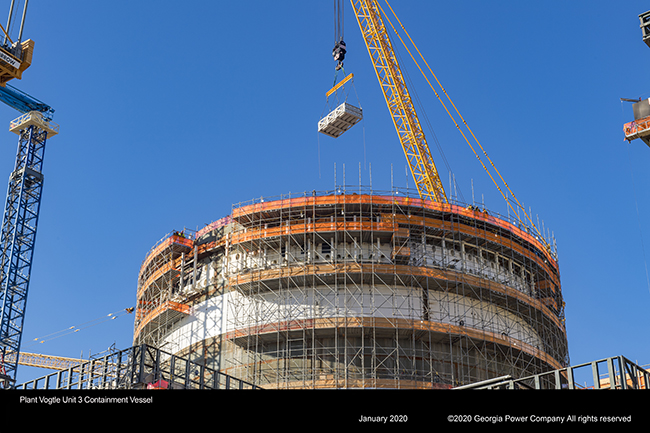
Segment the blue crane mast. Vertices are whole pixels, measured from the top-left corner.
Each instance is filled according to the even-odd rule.
[[[10,130],[19,136],[15,165],[9,179],[3,218],[0,228],[0,388],[13,388],[15,384],[25,313],[43,185],[43,161],[47,138],[58,134],[58,126],[52,122],[54,110],[50,106],[7,84],[10,79],[20,79],[24,70],[30,66],[34,44],[31,40],[21,41],[24,21],[28,2],[25,0],[19,34],[15,42],[10,35],[17,8],[14,0],[12,0],[6,29],[0,26],[4,38],[0,44],[0,100],[23,114],[10,123]]]
[[[0,235],[0,388],[10,388],[14,385],[21,341],[23,324],[31,271],[44,177],[42,172],[44,155],[47,138],[58,134],[58,126],[51,121],[54,110],[47,105],[16,89],[8,85],[0,88],[0,100],[23,114],[10,123],[10,130],[19,136],[17,153],[14,169],[10,175]]]

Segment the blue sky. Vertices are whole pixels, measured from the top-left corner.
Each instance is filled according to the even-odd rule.
[[[23,338],[23,351],[74,357],[132,345],[133,315],[126,315],[33,345],[32,340],[97,320],[134,305],[138,271],[147,251],[168,232],[184,228],[197,229],[230,213],[232,204],[258,197],[335,188],[334,164],[340,184],[346,166],[346,183],[357,186],[360,166],[363,185],[372,180],[374,189],[390,189],[392,166],[395,186],[414,185],[405,173],[405,160],[349,3],[346,3],[345,38],[349,49],[344,69],[355,74],[353,101],[364,109],[364,121],[336,140],[317,134],[316,125],[327,106],[325,94],[334,81],[332,1],[231,2],[119,1],[105,2],[30,2],[24,36],[35,41],[34,63],[14,86],[54,106],[61,133],[48,142],[44,167],[45,183]],[[637,15],[649,9],[646,1],[581,1],[563,2],[469,1],[396,1],[390,2],[460,111],[515,193],[554,233],[558,246],[572,365],[621,354],[640,364],[650,364],[649,324],[650,290],[645,269],[650,256],[650,148],[641,142],[624,143],[621,125],[632,119],[631,103],[621,104],[620,98],[650,97],[650,81],[643,72],[650,64],[650,49],[642,42]],[[404,63],[433,132],[428,131],[434,158],[440,158],[431,137],[436,136],[466,200],[470,199],[472,181],[476,200],[505,215],[507,206],[444,111],[403,51]],[[13,167],[17,141],[7,126],[20,113],[0,105],[7,131],[0,134],[0,178],[7,179]],[[19,383],[51,372],[23,367],[18,372]],[[446,186],[448,174],[441,160],[437,159]]]

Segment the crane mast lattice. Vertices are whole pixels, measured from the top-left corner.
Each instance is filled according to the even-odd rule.
[[[10,130],[19,136],[15,165],[9,179],[2,223],[0,227],[0,388],[12,388],[15,382],[30,278],[43,185],[43,162],[47,138],[58,134],[58,126],[51,121],[53,110],[46,104],[6,84],[9,79],[20,79],[22,72],[31,62],[31,52],[34,43],[29,41],[30,52],[24,52],[20,42],[28,2],[25,0],[18,42],[11,41],[9,34],[10,26],[15,14],[14,4],[12,0],[7,29],[0,27],[6,38],[0,46],[0,100],[23,114],[10,123]]]
[[[14,169],[10,176],[0,236],[0,369],[0,379],[4,379],[4,387],[9,387],[11,382],[15,380],[18,359],[14,356],[11,360],[9,355],[19,353],[28,290],[29,286],[44,177],[42,173],[45,148],[48,135],[52,136],[58,133],[58,128],[45,120],[40,112],[33,111],[24,114],[11,123],[11,131],[19,135],[18,147]]]

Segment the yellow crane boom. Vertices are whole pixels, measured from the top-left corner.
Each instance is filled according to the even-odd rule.
[[[412,175],[415,181],[420,197],[434,201],[446,203],[447,198],[421,126],[412,100],[407,87],[400,67],[394,52],[381,16],[381,12],[375,0],[351,0],[353,9],[377,76],[409,166]]]
[[[412,175],[421,198],[447,203],[448,201],[410,95],[382,18],[383,11],[377,0],[350,0],[359,26],[397,132]],[[481,144],[480,144],[454,104],[449,100],[465,126],[510,194],[508,197],[479,155],[474,147],[436,91],[427,77],[425,78],[465,139],[479,161],[520,222],[523,222],[513,204],[513,200],[523,213],[541,242],[552,252],[552,248],[512,191],[499,172]],[[436,78],[444,94],[449,97]],[[412,41],[407,32],[408,39]],[[409,55],[413,56],[409,49]]]
[[[87,360],[34,353],[20,352],[19,357],[18,364],[26,366],[36,367],[49,369],[60,370],[68,369],[83,363],[88,361]],[[15,353],[8,355],[8,361],[15,361]]]

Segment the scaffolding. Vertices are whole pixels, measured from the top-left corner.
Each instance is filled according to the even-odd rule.
[[[137,344],[148,344],[156,347],[160,347],[162,337],[166,335],[169,329],[181,318],[189,315],[189,307],[185,304],[179,292],[180,282],[183,278],[182,271],[187,255],[192,252],[194,242],[191,233],[175,231],[166,235],[151,249],[143,263],[139,274],[137,298],[138,302],[136,312],[134,333],[138,335]]]
[[[191,306],[213,302],[220,299],[224,292],[223,265],[222,261],[227,237],[232,225],[232,218],[228,216],[211,224],[196,232],[188,230],[170,232],[154,245],[147,254],[141,266],[138,280],[137,303],[134,327],[134,345],[144,344],[189,356],[193,361],[219,369],[219,352],[214,352],[214,347],[205,341],[206,327],[219,328],[216,324],[209,324],[209,318],[201,321],[201,308],[196,309]],[[181,326],[189,319],[201,323],[189,330]]]
[[[544,247],[535,231],[517,221],[462,203],[439,204],[409,196],[404,189],[386,192],[360,186],[253,200],[233,205],[232,214],[198,233],[195,239],[174,254],[159,245],[142,266],[137,305],[144,310],[137,318],[134,340],[159,345],[169,351],[264,388],[449,388],[505,375],[523,377],[565,367],[569,362],[557,253]],[[180,294],[178,308],[173,308],[153,281],[159,281],[169,262],[175,260],[178,277],[167,292]]]

